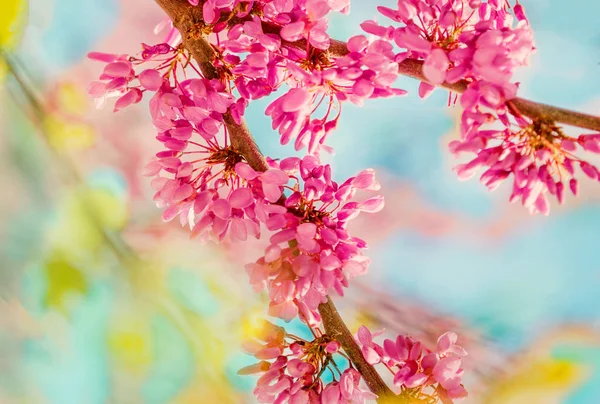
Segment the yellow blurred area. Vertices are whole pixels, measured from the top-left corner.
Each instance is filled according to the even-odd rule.
[[[240,324],[239,336],[241,340],[255,338],[259,339],[264,335],[265,331],[265,321],[264,308],[259,307],[255,307],[248,310],[243,313]]]
[[[584,381],[588,375],[587,369],[580,365],[562,360],[550,359],[540,359],[531,362],[525,367],[516,372],[512,372],[509,378],[495,384],[488,393],[488,399],[484,400],[486,404],[519,404],[542,403],[546,404],[561,403],[563,399],[572,389],[576,385]]]
[[[52,147],[59,150],[70,149],[83,149],[91,147],[94,143],[95,139],[95,134],[91,126],[87,124],[70,122],[58,116],[53,115],[49,115],[45,118],[44,127],[48,137],[48,141]]]
[[[25,0],[2,0],[0,19],[0,47],[5,48],[10,48],[15,46],[22,34],[25,24],[26,18],[25,18],[28,2]]]
[[[87,289],[87,282],[83,273],[77,268],[61,257],[51,257],[46,263],[44,267],[46,277],[48,281],[48,286],[45,298],[45,305],[64,312],[67,308],[67,299],[75,295],[84,294]]]
[[[89,104],[89,98],[85,92],[78,86],[73,83],[67,82],[59,84],[53,95],[53,104],[51,110],[52,112],[45,117],[44,124],[45,133],[48,135],[48,141],[52,147],[58,150],[79,150],[89,148],[95,144],[96,136],[94,129],[91,125],[77,120],[87,109]],[[71,119],[73,116],[77,119]]]
[[[26,17],[28,6],[28,0],[1,0],[0,11],[0,50],[9,50],[15,47],[23,34],[26,23]],[[4,77],[6,69],[4,60],[0,58],[0,79]]]
[[[349,321],[347,325],[350,330],[358,330],[359,327],[363,325],[370,329],[372,331],[377,331],[378,324],[374,320],[372,315],[368,315],[370,313],[360,310],[355,313],[355,315],[351,316],[351,322]]]
[[[127,263],[127,272],[129,283],[134,287],[137,292],[150,296],[163,296],[165,293],[165,289],[166,279],[168,275],[168,269],[162,265],[160,256],[152,255],[143,260],[135,259]]]
[[[178,396],[173,399],[172,404],[190,404],[205,403],[236,404],[240,402],[240,397],[236,395],[232,392],[231,386],[223,381],[211,384],[209,389],[205,379],[200,377],[198,380],[192,380],[188,388],[181,392]]]
[[[122,229],[127,222],[129,215],[128,206],[117,196],[105,189],[84,187],[66,195],[64,201],[58,205],[60,209],[58,213],[56,223],[50,231],[49,242],[52,247],[68,257],[77,257],[83,254],[87,256],[100,248],[104,242],[104,236],[101,229],[118,231]]]
[[[141,320],[139,312],[131,313],[121,314],[116,322],[110,329],[108,337],[108,341],[109,349],[116,363],[131,372],[142,373],[152,362],[152,356],[151,345],[149,339],[150,334],[147,321]]]
[[[81,115],[88,109],[90,98],[81,87],[73,83],[65,82],[66,83],[61,83],[56,94],[55,95],[57,103],[57,108],[64,113],[75,115]]]

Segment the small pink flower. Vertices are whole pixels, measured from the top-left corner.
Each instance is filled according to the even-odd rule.
[[[357,333],[357,338],[362,347],[363,355],[369,364],[376,364],[380,362],[383,354],[383,350],[378,346],[373,344],[373,336],[370,332],[365,326],[361,326]]]
[[[430,83],[434,85],[438,85],[444,82],[449,65],[448,57],[445,52],[441,49],[434,49],[428,56],[423,66],[423,73]]]
[[[437,362],[433,369],[433,375],[440,385],[447,390],[450,390],[459,386],[461,383],[463,371],[460,367],[461,365],[461,361],[460,357],[444,357]]]
[[[235,168],[240,177],[248,181],[258,180],[262,185],[262,191],[266,200],[273,203],[278,201],[282,194],[282,187],[289,182],[289,176],[283,171],[276,169],[270,169],[262,173],[258,173],[255,171],[248,165],[244,163],[238,163]]]
[[[156,91],[162,86],[163,79],[159,72],[153,69],[147,69],[140,73],[139,79],[141,86],[150,91]]]

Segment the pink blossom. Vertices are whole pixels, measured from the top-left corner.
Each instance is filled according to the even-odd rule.
[[[288,143],[290,139],[297,136],[300,132],[305,122],[308,118],[308,114],[312,108],[312,98],[304,88],[293,88],[287,93],[277,99],[267,107],[265,114],[273,119],[273,129],[278,129],[282,137],[282,144]]]
[[[299,175],[303,182],[303,188],[298,184],[293,187],[294,191],[286,198],[284,206],[256,204],[256,218],[274,233],[263,257],[246,267],[256,291],[266,287],[271,299],[270,314],[289,320],[299,313],[296,306],[310,311],[313,317],[318,318],[317,308],[334,289],[341,296],[350,279],[366,272],[369,261],[360,251],[367,246],[365,242],[350,235],[346,229],[347,223],[361,212],[373,213],[381,209],[384,200],[380,197],[372,197],[360,203],[349,201],[359,189],[374,190],[379,188],[372,170],[366,170],[340,184],[332,182],[330,166],[320,164],[317,158],[308,155],[301,160],[292,158],[281,162],[280,167],[287,170],[272,169],[260,174],[243,163],[236,167],[237,173],[254,187],[255,195],[262,195],[266,202],[275,202],[281,195],[281,185],[294,175]],[[278,188],[270,198],[264,190],[265,184]],[[334,204],[341,206],[331,209]]]
[[[369,21],[362,25],[363,29],[384,39],[394,41],[396,45],[407,50],[396,55],[395,59],[399,61],[409,58],[424,60],[423,73],[429,84],[439,85],[446,81],[453,83],[465,78],[474,81],[485,81],[500,86],[509,84],[516,69],[527,64],[529,55],[534,51],[533,37],[521,4],[513,10],[519,22],[513,24],[515,18],[498,3],[487,2],[470,2],[447,0],[432,2],[424,0],[399,1],[397,8],[377,7],[381,14],[399,24],[399,27],[383,27]],[[418,91],[423,98],[429,95],[434,87],[422,86]]]
[[[248,181],[258,180],[261,184],[262,194],[267,201],[272,203],[277,202],[282,195],[282,187],[288,183],[290,179],[287,173],[277,169],[269,169],[265,172],[259,173],[255,171],[248,165],[244,163],[239,163],[235,168],[238,175],[242,178]]]
[[[371,364],[382,362],[394,373],[394,384],[408,390],[436,398],[445,403],[452,403],[454,399],[466,398],[467,393],[462,383],[463,370],[461,366],[461,358],[467,354],[463,348],[457,345],[457,335],[452,332],[448,332],[439,337],[436,351],[429,350],[419,342],[408,336],[399,335],[395,340],[385,339],[382,346],[374,342],[371,334],[367,328],[362,325],[356,337],[365,358]],[[433,393],[426,388],[433,387]]]
[[[378,346],[374,344],[372,340],[373,336],[369,330],[365,326],[361,326],[358,331],[356,337],[362,346],[362,352],[364,356],[368,363],[372,364],[376,364],[380,362],[383,355],[383,350]]]
[[[359,387],[361,374],[351,368],[344,370],[338,380],[327,384],[320,378],[327,367],[333,371],[334,355],[339,348],[339,343],[327,336],[317,337],[311,341],[300,341],[297,337],[288,334],[281,328],[265,322],[267,331],[260,334],[255,339],[248,341],[244,344],[247,351],[260,361],[256,364],[248,366],[237,372],[242,375],[262,373],[254,390],[254,394],[259,401],[264,403],[283,402],[303,404],[308,402],[321,404],[330,403],[348,404],[364,403],[377,397]]]
[[[146,69],[136,75],[136,66],[151,62],[156,58],[171,54],[168,58],[176,59],[175,50],[166,43],[150,46],[143,44],[142,59],[138,59],[124,55],[117,55],[98,52],[90,52],[87,57],[92,60],[107,63],[97,82],[93,82],[89,90],[89,94],[96,99],[96,106],[100,108],[108,98],[117,97],[114,108],[115,112],[133,104],[140,102],[145,91],[155,92],[163,85],[163,75],[153,68]],[[136,78],[139,84],[135,84]]]
[[[550,210],[549,195],[555,196],[559,204],[564,202],[565,181],[569,181],[570,188],[573,194],[577,194],[577,181],[574,174],[576,165],[588,177],[593,180],[598,180],[598,168],[575,156],[575,151],[599,153],[598,136],[593,134],[572,138],[564,134],[560,128],[551,121],[540,119],[532,120],[513,115],[512,111],[506,106],[506,102],[515,96],[516,88],[511,86],[488,83],[483,81],[471,84],[461,97],[461,103],[465,109],[461,121],[461,140],[451,142],[450,149],[454,154],[473,153],[477,156],[469,162],[458,165],[454,168],[461,180],[469,179],[480,169],[485,169],[479,180],[492,191],[512,175],[513,181],[513,190],[509,200],[513,202],[518,200],[533,214],[540,213],[548,216]]]
[[[438,85],[444,82],[449,65],[448,57],[444,51],[440,49],[434,49],[427,57],[423,66],[423,73],[428,80],[430,84],[434,85]]]
[[[452,332],[446,332],[438,338],[437,345],[437,352],[441,355],[453,354],[461,357],[467,355],[466,351],[461,347],[456,344],[458,337],[456,333]]]

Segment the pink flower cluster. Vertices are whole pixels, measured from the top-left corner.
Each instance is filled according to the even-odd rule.
[[[88,57],[106,64],[99,80],[91,84],[90,93],[101,106],[107,98],[116,97],[115,112],[138,102],[150,92],[149,109],[162,149],[145,169],[166,222],[177,218],[202,240],[246,241],[249,237],[259,238],[264,227],[271,235],[263,256],[246,267],[253,288],[269,292],[269,314],[289,322],[297,317],[310,327],[314,340],[306,341],[270,324],[260,338],[246,347],[261,362],[242,370],[241,374],[262,373],[254,393],[260,402],[291,403],[361,403],[375,396],[359,388],[360,374],[352,367],[340,372],[334,358],[341,345],[320,330],[319,306],[334,292],[342,296],[351,279],[366,272],[370,260],[362,254],[367,243],[349,233],[347,224],[361,212],[374,213],[383,208],[383,197],[353,200],[358,190],[376,191],[380,188],[370,168],[340,183],[333,181],[330,165],[320,164],[319,152],[332,150],[325,142],[337,126],[344,101],[362,105],[365,100],[406,94],[393,86],[400,68],[422,64],[423,81],[418,94],[424,98],[439,84],[462,90],[461,139],[450,143],[452,153],[474,152],[474,159],[455,168],[460,179],[470,178],[480,167],[485,169],[480,179],[491,191],[512,174],[513,190],[510,201],[519,201],[533,213],[549,214],[549,193],[563,203],[566,186],[577,195],[576,168],[593,180],[600,180],[600,169],[574,155],[582,151],[600,154],[600,133],[569,137],[550,118],[524,118],[515,105],[518,85],[512,81],[516,69],[527,64],[534,47],[533,36],[521,4],[510,7],[508,0],[398,0],[396,8],[378,7],[379,12],[396,23],[390,27],[369,20],[360,25],[368,35],[353,36],[345,46],[328,37],[328,19],[331,12],[349,13],[350,0],[188,0],[190,5],[202,7],[202,18],[187,34],[200,35],[211,42],[206,57],[211,57],[210,78],[202,74],[171,23],[165,42],[150,46],[143,43],[139,57],[92,52]],[[434,351],[403,335],[378,345],[367,328],[361,327],[356,335],[367,363],[385,365],[393,374],[402,397],[449,403],[468,395],[462,383],[462,357],[466,355],[452,332],[441,335]],[[244,139],[230,139],[236,129],[243,129],[243,117],[249,102],[274,94],[283,86],[284,90],[265,110],[283,145],[293,141],[296,150],[307,149],[307,157],[268,161],[270,168],[258,173],[235,144]],[[335,379],[326,385],[321,378],[328,369]]]
[[[265,207],[266,217],[261,217],[268,229],[276,232],[270,239],[270,245],[266,248],[265,255],[252,264],[247,265],[250,281],[256,290],[268,289],[271,300],[268,314],[290,321],[299,314],[309,324],[318,325],[320,319],[317,309],[319,304],[324,302],[328,294],[334,290],[341,296],[349,280],[366,272],[370,260],[360,252],[367,246],[364,241],[349,234],[346,224],[361,212],[374,213],[382,209],[383,199],[377,196],[358,202],[350,201],[358,190],[379,190],[379,185],[375,179],[373,170],[366,170],[340,184],[331,180],[331,169],[329,165],[321,165],[315,156],[307,156],[302,159],[288,158],[280,162],[279,168],[298,180],[283,204]]]
[[[99,81],[92,83],[89,90],[89,94],[96,99],[96,107],[102,107],[107,98],[118,97],[115,104],[114,112],[141,101],[142,97],[141,80],[139,77],[140,84],[137,86],[131,86],[131,82],[136,78],[133,66],[126,55],[116,55],[97,52],[92,52],[87,56],[92,59],[108,63],[105,67]]]
[[[288,73],[287,82],[291,87],[289,91],[271,103],[265,113],[273,119],[273,129],[277,129],[281,135],[281,144],[287,144],[292,138],[296,138],[295,145],[296,151],[308,147],[308,154],[317,154],[321,149],[330,150],[324,143],[327,137],[336,127],[341,111],[341,103],[348,100],[361,106],[364,100],[406,94],[404,90],[391,87],[397,77],[397,65],[393,60],[392,45],[383,41],[375,41],[371,43],[365,38],[353,38],[349,45],[350,53],[330,61],[320,69],[307,71],[296,63],[287,62],[285,66]],[[320,118],[311,118],[318,109],[327,99],[325,115]],[[335,104],[340,112],[332,119],[328,118]]]
[[[600,134],[581,135],[577,138],[569,137],[552,121],[539,118],[534,120],[525,118],[512,109],[510,100],[516,95],[516,86],[502,88],[492,83],[476,82],[471,84],[461,98],[461,103],[464,109],[461,124],[461,140],[450,142],[450,150],[457,155],[464,152],[476,153],[475,158],[454,168],[461,180],[469,179],[481,168],[485,169],[479,180],[491,190],[495,189],[512,174],[513,180],[513,188],[509,201],[519,201],[533,214],[540,213],[548,216],[550,209],[548,195],[553,195],[562,205],[567,187],[574,196],[578,193],[577,167],[590,179],[600,181],[600,169],[576,156],[576,152],[600,153]]]
[[[342,372],[339,371],[333,355],[339,351],[341,345],[326,336],[317,337],[312,341],[307,341],[295,336],[286,333],[284,329],[267,322],[264,328],[265,330],[258,338],[261,342],[253,340],[245,344],[246,350],[256,357],[260,362],[242,369],[238,373],[243,375],[262,373],[257,383],[254,393],[260,403],[318,404],[358,404],[377,398],[372,393],[363,390],[358,386],[361,379],[360,373],[351,367]],[[334,381],[326,384],[320,378],[326,369],[334,375]]]
[[[149,103],[152,121],[158,132],[157,139],[164,147],[144,170],[146,175],[152,177],[151,185],[155,191],[154,199],[158,206],[164,208],[163,219],[169,221],[177,217],[182,225],[189,225],[193,236],[203,239],[243,241],[250,237],[260,238],[262,224],[273,234],[264,256],[247,268],[256,290],[267,289],[271,299],[269,314],[289,321],[299,315],[311,325],[318,326],[320,319],[317,309],[333,289],[341,296],[350,279],[366,272],[370,260],[361,253],[366,246],[364,241],[349,234],[346,224],[361,212],[377,213],[383,206],[383,199],[376,196],[360,202],[351,201],[357,190],[379,190],[373,170],[366,170],[340,184],[332,180],[331,166],[320,164],[317,157],[289,158],[279,162],[271,161],[271,168],[261,173],[252,169],[232,146],[224,122],[226,113],[239,123],[247,100],[236,101],[222,81],[193,78],[178,79],[183,67],[193,66],[185,54],[164,44],[144,46],[141,59],[95,54],[89,56],[108,63],[101,78],[105,81],[92,84],[93,95],[101,97],[114,80],[121,83],[120,91],[126,95],[135,90],[141,95],[146,92],[153,93]],[[310,98],[305,88],[293,88],[276,102],[288,113],[293,113]],[[136,74],[134,66],[148,63],[157,65]],[[313,136],[308,143],[310,151],[321,141]],[[294,73],[308,81],[312,79],[307,73],[298,70]],[[287,186],[291,179],[295,181],[293,187]]]
[[[155,92],[162,86],[164,74],[160,72],[170,69],[170,64],[177,59],[179,54],[176,49],[165,43],[150,46],[142,43],[141,59],[120,55],[97,52],[90,52],[87,58],[107,64],[98,80],[90,85],[89,94],[96,99],[96,106],[100,108],[104,105],[107,98],[118,97],[115,103],[114,112],[141,101],[144,92],[148,91]],[[136,75],[135,66],[154,61],[156,65],[152,68],[144,70]]]
[[[330,39],[327,33],[328,23],[327,15],[333,11],[348,14],[350,7],[350,0],[302,0],[298,1],[278,0],[260,0],[256,1],[242,0],[206,0],[203,5],[203,17],[206,24],[215,25],[217,33],[221,28],[218,23],[221,18],[235,14],[236,17],[241,18],[259,10],[264,20],[272,21],[283,27],[279,35],[284,41],[294,42],[302,39],[317,49],[325,50],[329,47]],[[189,0],[190,4],[198,6],[199,0]]]
[[[157,138],[166,148],[157,154],[157,159],[147,167],[146,174],[155,177],[151,184],[156,191],[154,199],[160,207],[167,207],[162,218],[168,221],[179,215],[182,225],[189,223],[193,230],[193,236],[223,240],[228,233],[233,240],[245,240],[250,235],[259,237],[259,225],[253,214],[254,199],[252,192],[243,185],[235,170],[236,166],[243,158],[229,146],[229,139],[223,128],[223,117],[234,105],[234,98],[226,90],[224,84],[217,80],[189,79],[173,85],[164,85],[149,102],[154,125],[159,131]]]
[[[246,21],[232,26],[227,32],[227,38],[219,43],[222,57],[219,63],[235,75],[235,88],[243,100],[254,100],[270,95],[285,83],[289,84],[289,90],[268,106],[266,113],[273,121],[273,128],[279,130],[282,144],[287,144],[291,139],[295,139],[295,147],[298,151],[308,146],[309,154],[317,154],[321,149],[331,151],[324,143],[327,137],[337,125],[342,102],[348,100],[360,105],[366,99],[405,94],[405,91],[391,87],[397,76],[397,67],[391,45],[383,40],[370,42],[365,38],[352,40],[350,54],[337,58],[331,57],[325,50],[329,45],[329,38],[326,34],[326,15],[331,11],[347,11],[348,2],[343,0],[293,1],[274,1],[263,4],[255,2],[252,9],[261,9],[261,17],[254,15]],[[324,115],[313,119],[313,114],[321,109],[325,110]],[[334,108],[340,109],[335,116],[330,116]]]
[[[510,82],[515,69],[525,64],[533,48],[532,35],[521,7],[515,5],[516,27],[505,1],[415,0],[399,1],[397,9],[379,7],[380,12],[402,26],[388,28],[370,20],[361,25],[367,35],[352,36],[345,49],[332,56],[328,49],[337,45],[327,34],[329,13],[349,11],[349,0],[189,0],[190,4],[202,7],[204,22],[197,27],[210,40],[216,55],[212,65],[220,72],[212,81],[204,77],[180,42],[180,38],[172,28],[165,43],[144,47],[138,57],[92,53],[90,58],[107,63],[99,81],[92,84],[90,94],[101,101],[116,96],[115,111],[140,102],[144,94],[151,93],[149,109],[162,149],[145,169],[166,222],[177,218],[201,239],[244,241],[267,230],[271,236],[263,257],[246,267],[253,288],[269,292],[269,314],[289,322],[299,316],[312,330],[315,340],[309,341],[287,334],[282,328],[268,325],[266,334],[246,347],[260,362],[240,373],[262,373],[254,393],[259,401],[283,403],[360,403],[375,396],[359,388],[360,374],[351,367],[341,372],[333,360],[341,345],[320,331],[319,307],[334,292],[342,296],[351,279],[366,272],[370,260],[362,254],[367,242],[350,234],[347,224],[361,212],[376,213],[384,207],[381,196],[355,200],[357,190],[378,191],[379,185],[371,168],[340,183],[333,181],[330,166],[319,163],[318,153],[331,150],[325,142],[337,126],[344,101],[360,105],[367,99],[404,95],[405,91],[393,87],[400,63],[408,58],[422,60],[426,82],[419,88],[422,97],[440,83],[466,80],[470,86],[460,100],[464,108],[460,141],[451,144],[453,152],[474,151],[478,157],[456,170],[465,178],[480,167],[488,167],[481,180],[492,189],[512,172],[515,177],[515,196],[534,211],[547,212],[546,191],[562,199],[564,182],[576,163],[589,177],[600,178],[598,169],[569,155],[579,145],[588,151],[600,152],[600,136],[592,135],[569,139],[551,122],[527,121],[509,106],[517,87]],[[370,364],[382,363],[394,372],[394,383],[410,397],[433,397],[447,403],[467,395],[462,383],[461,357],[467,354],[457,344],[454,332],[442,335],[434,352],[410,338],[401,336],[377,346],[370,332],[362,326],[357,335],[365,357]],[[285,145],[293,140],[296,150],[307,149],[307,157],[268,161],[270,169],[257,173],[233,146],[225,121],[241,124],[248,102],[274,94],[282,87],[286,89],[265,110]],[[334,375],[334,381],[326,385],[320,378],[327,369]],[[505,126],[501,130],[487,129],[492,119]],[[571,177],[568,184],[575,193],[578,183]],[[393,45],[406,49],[398,54]]]
[[[449,147],[453,153],[472,152],[477,155],[472,161],[455,167],[460,179],[468,179],[481,167],[487,168],[479,179],[492,191],[512,173],[514,180],[510,202],[519,200],[532,213],[548,214],[550,207],[547,194],[554,195],[562,204],[566,184],[575,195],[578,183],[574,176],[576,164],[589,178],[598,179],[598,169],[574,155],[578,145],[591,152],[596,152],[595,135],[580,137],[576,140],[567,136],[550,120],[524,118],[510,101],[516,97],[517,85],[511,82],[515,70],[527,64],[529,55],[534,51],[533,35],[522,7],[518,2],[511,11],[507,0],[445,0],[433,2],[422,0],[399,1],[397,8],[377,7],[383,15],[401,24],[401,27],[382,26],[370,20],[362,24],[364,30],[384,40],[391,41],[407,51],[395,55],[394,60],[400,62],[408,57],[423,61],[423,74],[428,81],[421,83],[419,92],[423,97],[429,94],[435,86],[447,82],[453,84],[465,79],[469,88],[461,95],[460,102],[464,109],[461,119],[461,140],[452,142]]]
[[[363,326],[358,330],[356,338],[361,346],[364,357],[372,365],[382,363],[394,373],[394,384],[402,389],[401,394],[436,398],[445,403],[451,403],[456,399],[466,398],[467,393],[462,383],[463,370],[461,366],[462,357],[467,355],[466,351],[456,344],[458,336],[452,332],[448,332],[439,337],[435,351],[429,350],[419,342],[408,336],[399,335],[395,340],[385,339],[382,346],[372,341],[375,335]]]
[[[350,0],[304,0],[306,1],[287,2],[286,7],[282,8],[277,6],[281,6],[285,3],[281,0],[278,5],[271,3],[274,7],[269,9],[276,12],[271,14],[271,19],[283,27],[280,33],[282,39],[290,42],[294,42],[303,39],[307,41],[316,49],[327,50],[330,44],[330,39],[327,32],[328,24],[327,16],[332,10],[346,14],[350,11]]]
[[[385,16],[403,25],[399,27],[382,27],[372,22],[363,23],[363,28],[372,33],[395,42],[398,46],[407,50],[395,56],[398,62],[407,58],[423,60],[423,73],[428,82],[421,83],[420,96],[425,96],[431,92],[435,86],[444,82],[455,83],[464,79],[471,81],[483,81],[501,86],[509,84],[516,69],[527,64],[528,57],[534,50],[533,35],[523,11],[522,6],[517,4],[513,9],[518,23],[513,28],[515,17],[508,11],[509,5],[507,0],[490,0],[486,2],[478,0],[445,0],[433,2],[424,0],[407,0],[398,2],[397,10],[379,6],[377,8]]]
[[[228,234],[232,240],[246,240],[249,235],[259,238],[260,227],[254,211],[255,201],[252,190],[243,186],[243,179],[238,178],[235,167],[244,159],[229,146],[229,140],[223,124],[223,115],[230,111],[235,118],[235,111],[244,113],[221,81],[197,78],[178,81],[177,76],[178,68],[190,62],[181,53],[165,44],[152,46],[143,45],[142,59],[95,53],[89,54],[90,58],[108,63],[100,79],[105,81],[92,83],[90,94],[101,99],[114,92],[122,94],[116,101],[115,111],[140,100],[143,93],[148,91],[154,93],[149,103],[152,122],[158,131],[157,140],[165,147],[145,169],[145,175],[153,177],[151,184],[155,192],[154,199],[158,206],[165,208],[163,219],[168,222],[178,216],[182,225],[188,224],[193,230],[192,235],[204,239],[223,240]],[[153,63],[158,64],[136,75],[134,64]],[[136,95],[132,102],[131,93]],[[138,85],[133,84],[134,80],[139,81]]]

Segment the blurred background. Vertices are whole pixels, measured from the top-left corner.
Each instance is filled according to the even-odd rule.
[[[239,348],[265,315],[266,299],[251,292],[243,265],[259,257],[262,244],[202,245],[188,239],[188,231],[175,223],[163,224],[147,180],[140,172],[159,148],[144,102],[113,115],[111,106],[97,111],[87,93],[88,84],[98,76],[102,67],[85,59],[88,51],[136,54],[142,43],[159,43],[152,29],[166,17],[157,5],[148,0],[0,0],[0,347],[0,404],[252,403],[253,378],[237,376],[236,370],[254,361]],[[450,168],[457,163],[447,151],[447,143],[457,136],[458,107],[447,108],[447,93],[439,90],[424,102],[416,96],[417,82],[400,78],[400,86],[412,92],[408,97],[370,102],[363,108],[345,106],[340,128],[331,139],[337,155],[328,158],[339,180],[370,166],[377,169],[387,204],[383,212],[360,218],[352,230],[370,243],[371,273],[355,282],[345,299],[336,301],[353,332],[362,323],[391,335],[407,332],[431,345],[442,332],[454,330],[469,354],[465,361],[468,403],[541,403],[596,404],[600,402],[600,185],[583,181],[580,198],[569,198],[565,206],[553,206],[550,217],[531,217],[521,206],[508,204],[508,185],[490,194],[477,180],[460,183]],[[536,35],[537,51],[528,69],[520,72],[521,96],[600,115],[600,3],[593,0],[522,0]],[[290,147],[282,147],[263,112],[269,99],[253,103],[246,116],[263,152],[273,158],[294,154]],[[377,17],[374,1],[353,0],[351,16],[335,16],[331,21],[333,36],[343,40],[359,32],[358,23]],[[289,329],[301,335],[307,331],[293,322]],[[391,6],[394,1],[382,0],[378,4]]]

